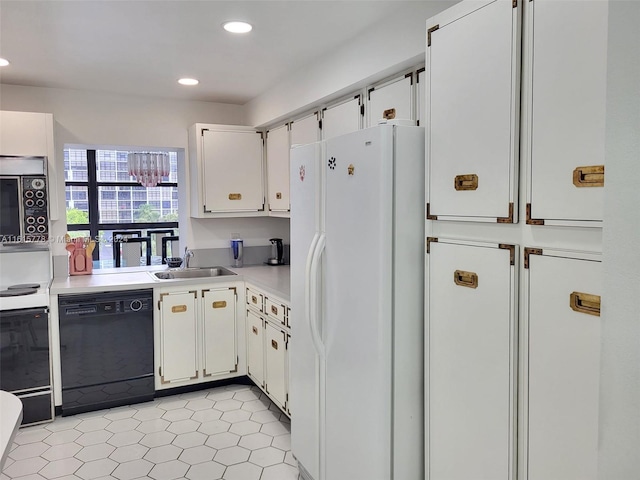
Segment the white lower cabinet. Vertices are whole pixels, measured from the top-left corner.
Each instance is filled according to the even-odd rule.
[[[286,411],[288,392],[287,372],[288,354],[288,335],[280,328],[276,327],[269,322],[265,322],[265,391]]]
[[[430,238],[427,259],[427,319],[426,338],[428,371],[426,397],[427,413],[427,479],[432,480],[507,480],[515,478],[516,434],[517,350],[516,295],[516,246]]]
[[[202,290],[203,355],[203,376],[205,377],[237,371],[238,360],[236,334],[236,313],[235,304],[236,294],[235,289],[225,289]]]
[[[160,329],[160,359],[158,372],[159,376],[159,381],[162,386],[172,382],[186,381],[198,379],[197,342],[197,324],[199,316],[197,312],[197,291],[162,293],[159,301],[160,319],[159,323]]]
[[[580,254],[542,249],[525,249],[525,289],[528,315],[525,319],[523,370],[526,376],[523,382],[523,448],[527,455],[522,455],[523,480],[597,480],[600,355],[601,333],[600,303],[602,288],[602,270],[599,254]]]
[[[157,305],[155,320],[155,338],[156,390],[240,376],[238,372],[243,370],[244,362],[239,370],[240,357],[237,338],[244,334],[244,322],[236,322],[237,302],[237,290],[241,284],[232,286],[222,285],[210,286],[200,285],[157,289],[155,293]]]
[[[291,339],[289,324],[289,307],[284,301],[252,286],[248,286],[246,290],[246,331],[247,353],[247,374],[269,397],[283,412],[290,416],[289,405],[289,343]]]
[[[264,389],[264,321],[260,316],[247,308],[247,326],[246,330],[247,354],[247,369],[248,375],[260,388]]]

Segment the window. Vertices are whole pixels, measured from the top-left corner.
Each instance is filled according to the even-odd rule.
[[[128,172],[127,151],[73,148],[65,148],[64,153],[65,177],[65,191],[67,218],[67,228],[71,236],[89,236],[100,241],[93,252],[94,268],[114,266],[113,250],[113,231],[120,232],[130,230],[142,232],[142,236],[154,236],[153,230],[168,230],[178,234],[177,152],[169,152],[170,176],[156,187],[142,187]],[[160,249],[152,237],[152,264],[158,264],[162,261]]]

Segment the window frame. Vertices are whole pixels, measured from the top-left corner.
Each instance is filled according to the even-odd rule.
[[[99,223],[99,187],[112,186],[117,187],[121,186],[128,187],[139,187],[140,183],[133,181],[110,181],[106,182],[97,180],[97,149],[93,148],[74,148],[79,150],[84,149],[87,154],[87,181],[71,181],[65,180],[65,191],[67,186],[86,187],[88,208],[89,223],[77,224],[67,224],[67,231],[89,231],[89,234],[92,239],[97,239],[100,230],[128,230],[126,229],[138,230],[172,228],[177,229],[180,222],[142,222],[120,223]],[[157,187],[178,187],[178,182],[163,182],[158,183]],[[100,249],[96,248],[92,251],[93,261],[100,260],[99,254]]]

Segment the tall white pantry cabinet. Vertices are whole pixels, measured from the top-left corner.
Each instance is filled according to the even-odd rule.
[[[601,270],[608,3],[604,0],[581,2],[558,0],[466,0],[427,21],[424,116],[426,132],[426,354],[426,475],[428,480],[589,480],[597,478],[598,416],[602,278]]]

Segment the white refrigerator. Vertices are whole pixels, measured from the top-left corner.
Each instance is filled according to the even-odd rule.
[[[291,208],[291,273],[292,337],[290,355],[290,390],[292,451],[304,480],[422,480],[424,476],[423,367],[424,167],[424,128],[384,124],[324,141],[292,148],[290,160]]]

